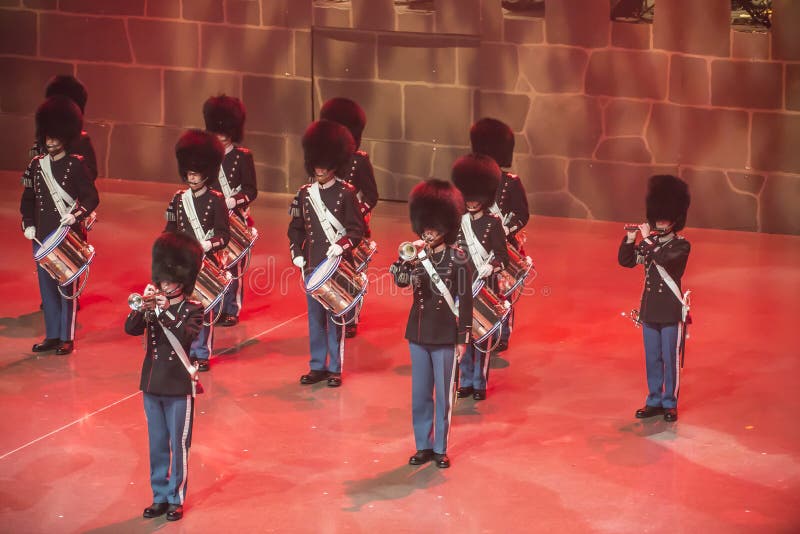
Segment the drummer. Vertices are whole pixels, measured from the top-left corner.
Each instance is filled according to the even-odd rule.
[[[447,181],[431,179],[414,187],[409,198],[409,212],[413,231],[423,240],[414,244],[418,248],[424,244],[424,257],[419,251],[415,261],[398,260],[389,268],[398,287],[413,286],[413,300],[408,319],[405,336],[409,343],[412,371],[412,419],[417,452],[409,458],[409,465],[421,465],[433,460],[438,468],[450,468],[450,460],[447,454],[451,416],[456,360],[463,356],[470,339],[472,324],[472,269],[463,251],[455,246],[461,217],[464,212],[464,201],[459,191]]]
[[[246,110],[240,99],[224,95],[208,98],[203,107],[206,130],[216,135],[224,147],[225,155],[218,175],[209,180],[208,187],[224,195],[226,206],[232,217],[237,217],[248,226],[253,226],[249,208],[250,204],[258,194],[253,156],[249,149],[240,146],[243,138]],[[217,324],[224,327],[234,326],[238,323],[244,300],[244,283],[241,279],[246,265],[244,261],[238,261],[230,270],[233,276],[231,284],[223,299],[222,311]]]
[[[369,224],[372,211],[378,202],[379,196],[373,168],[368,153],[360,149],[362,136],[366,123],[366,114],[356,101],[341,97],[334,97],[324,103],[320,110],[320,118],[337,122],[348,128],[354,139],[356,149],[346,171],[341,178],[354,186],[357,196],[359,209],[364,219],[365,232],[364,237],[368,239],[371,235]],[[355,311],[347,316],[354,319],[345,326],[345,337],[351,338],[356,336],[359,312]]]
[[[188,130],[178,140],[175,149],[179,173],[183,181],[188,184],[189,189],[177,191],[166,209],[166,224],[165,231],[186,233],[195,237],[200,243],[207,259],[222,268],[217,254],[227,245],[229,238],[229,220],[224,195],[208,188],[207,183],[217,176],[224,154],[224,148],[215,135],[201,130]],[[213,324],[220,305],[218,305],[206,315],[203,327],[191,347],[190,358],[197,363],[199,371],[209,371],[209,360],[213,347]]]
[[[70,148],[80,137],[83,122],[80,108],[70,99],[61,95],[49,97],[36,111],[36,135],[38,144],[46,149],[48,153],[32,158],[22,178],[23,190],[20,207],[24,237],[34,241],[34,251],[50,235],[63,226],[67,226],[85,240],[85,232],[81,223],[99,204],[98,192],[88,175],[81,156],[69,153]],[[73,352],[77,309],[76,299],[64,298],[74,295],[77,288],[77,281],[62,288],[42,267],[37,266],[37,273],[44,312],[46,336],[42,342],[34,345],[32,351],[37,352],[55,350],[57,355],[67,355]]]
[[[489,118],[482,118],[473,125],[470,131],[471,146],[474,153],[485,154],[493,158],[503,171],[493,204],[487,209],[502,219],[504,232],[510,245],[514,247],[524,256],[522,230],[528,223],[530,218],[529,207],[525,190],[520,177],[506,170],[512,165],[515,142],[514,134],[510,127],[497,119]],[[508,350],[508,344],[513,327],[514,307],[503,322],[500,341],[495,351],[500,352]]]
[[[306,172],[315,180],[301,187],[293,201],[290,210],[291,219],[288,230],[292,262],[305,275],[310,273],[326,259],[344,255],[343,261],[348,261],[349,252],[358,245],[364,234],[364,219],[360,213],[354,187],[339,178],[351,160],[355,145],[351,134],[343,125],[327,120],[321,120],[310,124],[302,139]],[[332,314],[311,296],[307,295],[310,359],[310,371],[300,377],[300,384],[313,384],[327,379],[327,387],[339,387],[342,382],[342,366],[344,343],[342,328],[334,322]]]
[[[465,200],[467,212],[461,219],[461,226],[458,236],[458,244],[469,256],[477,280],[482,280],[491,291],[497,291],[496,273],[504,268],[509,259],[505,236],[500,219],[486,210],[492,204],[500,179],[501,171],[493,159],[485,155],[471,154],[457,159],[452,169],[452,181],[461,192]],[[489,358],[486,351],[493,347],[494,341],[491,336],[478,349],[470,342],[461,363],[458,398],[471,396],[476,400],[484,400],[486,396]]]

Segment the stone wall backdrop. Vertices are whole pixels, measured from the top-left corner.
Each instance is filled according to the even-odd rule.
[[[767,32],[745,32],[730,28],[730,0],[657,0],[653,24],[612,22],[606,0],[547,0],[541,17],[504,11],[499,0],[432,0],[429,9],[414,9],[385,0],[0,0],[0,169],[23,170],[33,135],[33,115],[47,80],[56,73],[74,73],[91,92],[85,120],[98,152],[101,175],[126,180],[177,181],[172,147],[182,128],[202,126],[201,104],[207,96],[221,92],[241,97],[249,110],[245,144],[255,152],[261,191],[292,192],[305,180],[299,138],[323,100],[338,95],[357,99],[369,114],[362,147],[371,153],[382,198],[404,200],[415,182],[429,176],[447,177],[453,160],[469,149],[468,126],[480,116],[494,116],[507,122],[517,134],[514,169],[524,180],[534,214],[638,222],[648,175],[662,172],[679,173],[693,188],[689,225],[800,235],[800,1],[773,0],[773,27]]]

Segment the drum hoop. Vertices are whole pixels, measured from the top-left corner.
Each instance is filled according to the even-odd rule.
[[[361,302],[366,292],[366,285],[358,294],[354,299],[352,303],[345,308],[344,310],[337,314],[331,314],[335,317],[340,317],[352,310],[354,306]]]
[[[237,265],[241,261],[245,258],[246,255],[251,249],[254,246],[255,242],[258,238],[258,233],[256,232],[253,237],[252,241],[250,241],[248,245],[244,248],[237,258],[234,259],[231,263],[226,266],[226,269],[230,269]]]
[[[58,247],[65,238],[70,229],[68,226],[61,226],[48,235],[39,249],[34,255],[34,260],[38,262],[49,254]],[[47,244],[48,240],[55,236],[59,237],[52,242],[53,243]]]
[[[474,341],[474,343],[481,343],[497,331],[502,325],[509,313],[509,308],[506,308],[503,314],[497,322],[482,336]]]
[[[482,288],[485,286],[485,281],[482,279],[477,279],[473,284],[472,290],[472,294],[473,298],[477,296]]]
[[[328,258],[319,264],[307,277],[305,281],[306,291],[309,294],[318,289],[326,282],[328,281],[333,274],[338,268],[341,262],[341,256],[337,256],[333,258]],[[325,276],[317,283],[313,286],[309,286],[310,281],[314,278],[315,274],[323,268],[323,267],[329,270],[326,276]],[[327,265],[330,261],[330,266]]]
[[[204,310],[204,315],[215,308],[217,304],[221,301],[229,289],[233,279],[226,275],[226,282],[222,290],[214,299]],[[226,274],[231,274],[226,271]]]
[[[512,294],[515,291],[521,286],[525,283],[527,276],[528,275],[521,277],[520,277],[513,286],[503,293],[502,296],[505,298]]]

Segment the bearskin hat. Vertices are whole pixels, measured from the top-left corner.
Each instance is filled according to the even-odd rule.
[[[687,214],[690,203],[690,194],[686,182],[672,175],[654,175],[649,180],[646,201],[646,216],[650,226],[655,227],[656,221],[667,220],[674,223],[673,230],[678,231],[682,230],[686,223]]]
[[[315,168],[335,169],[337,176],[341,176],[343,172],[350,163],[355,149],[355,143],[352,136],[346,127],[338,123],[328,120],[319,120],[311,124],[306,130],[302,139],[302,144],[304,152],[305,166],[309,176],[313,176]]]
[[[193,293],[196,280],[203,261],[203,250],[200,244],[192,235],[174,232],[164,232],[155,241],[152,250],[152,260],[151,273],[152,281],[158,286],[162,281],[177,282],[183,284],[183,293],[188,297]]]
[[[246,117],[246,110],[244,105],[240,99],[222,94],[218,96],[209,98],[203,105],[203,113],[206,129],[211,132],[228,136],[235,143],[241,143],[244,133],[244,125]]]
[[[504,123],[496,119],[490,118],[482,118],[471,127],[470,134],[471,146],[474,153],[486,154],[495,160],[500,167],[510,167],[513,160],[513,153],[515,141],[514,135],[510,127]]]
[[[81,136],[83,121],[82,114],[77,104],[67,96],[61,95],[56,95],[48,98],[38,108],[35,116],[36,128],[36,138],[40,146],[45,147],[45,137],[57,139],[62,142],[67,149]]]
[[[187,181],[187,173],[191,171],[200,173],[208,179],[212,179],[217,176],[224,157],[224,148],[215,135],[202,130],[194,129],[185,131],[176,143],[175,150],[180,175],[183,180]]]
[[[469,154],[457,159],[452,168],[452,181],[461,192],[466,201],[479,201],[485,206],[494,202],[495,196],[501,177],[501,171],[497,163],[489,156],[482,154]]]
[[[444,234],[444,239],[447,244],[451,244],[456,241],[462,217],[465,212],[464,200],[459,190],[449,182],[437,179],[430,179],[416,185],[411,192],[409,198],[409,213],[413,231],[421,237],[426,228],[435,229]]]
[[[346,127],[350,132],[353,137],[357,150],[360,146],[363,131],[366,125],[366,115],[363,109],[355,101],[341,97],[335,97],[325,102],[320,110],[320,119],[330,120],[338,123]]]
[[[56,75],[48,82],[45,92],[45,97],[48,98],[55,95],[63,95],[73,100],[78,105],[83,115],[85,112],[85,108],[88,97],[88,93],[83,84],[78,79],[71,75]]]

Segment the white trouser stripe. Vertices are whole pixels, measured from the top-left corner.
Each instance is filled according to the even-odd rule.
[[[186,483],[188,474],[188,452],[187,442],[191,419],[192,401],[192,395],[186,395],[186,410],[182,435],[181,439],[182,459],[182,479],[178,489],[178,493],[181,505],[184,503]]]
[[[677,399],[679,391],[680,381],[680,348],[682,335],[684,326],[684,322],[679,322],[677,332],[676,350],[675,361],[675,382],[674,397]]]
[[[71,300],[64,299],[65,304],[72,307],[71,320],[69,324],[67,333],[68,339],[64,341],[70,340],[74,340],[74,336],[76,323],[77,311],[77,303],[79,299],[75,298]],[[77,280],[72,283],[70,295],[73,297],[77,289]]]
[[[345,326],[335,326],[341,329],[340,334],[340,344],[339,348],[340,358],[340,373],[343,373],[344,364],[345,356]]]
[[[450,382],[446,399],[448,403],[448,411],[447,416],[448,426],[446,443],[449,445],[450,430],[452,426],[451,422],[454,403],[454,395],[456,376],[459,372],[458,365],[458,358],[457,345],[454,345],[453,350],[453,358],[454,358]]]

